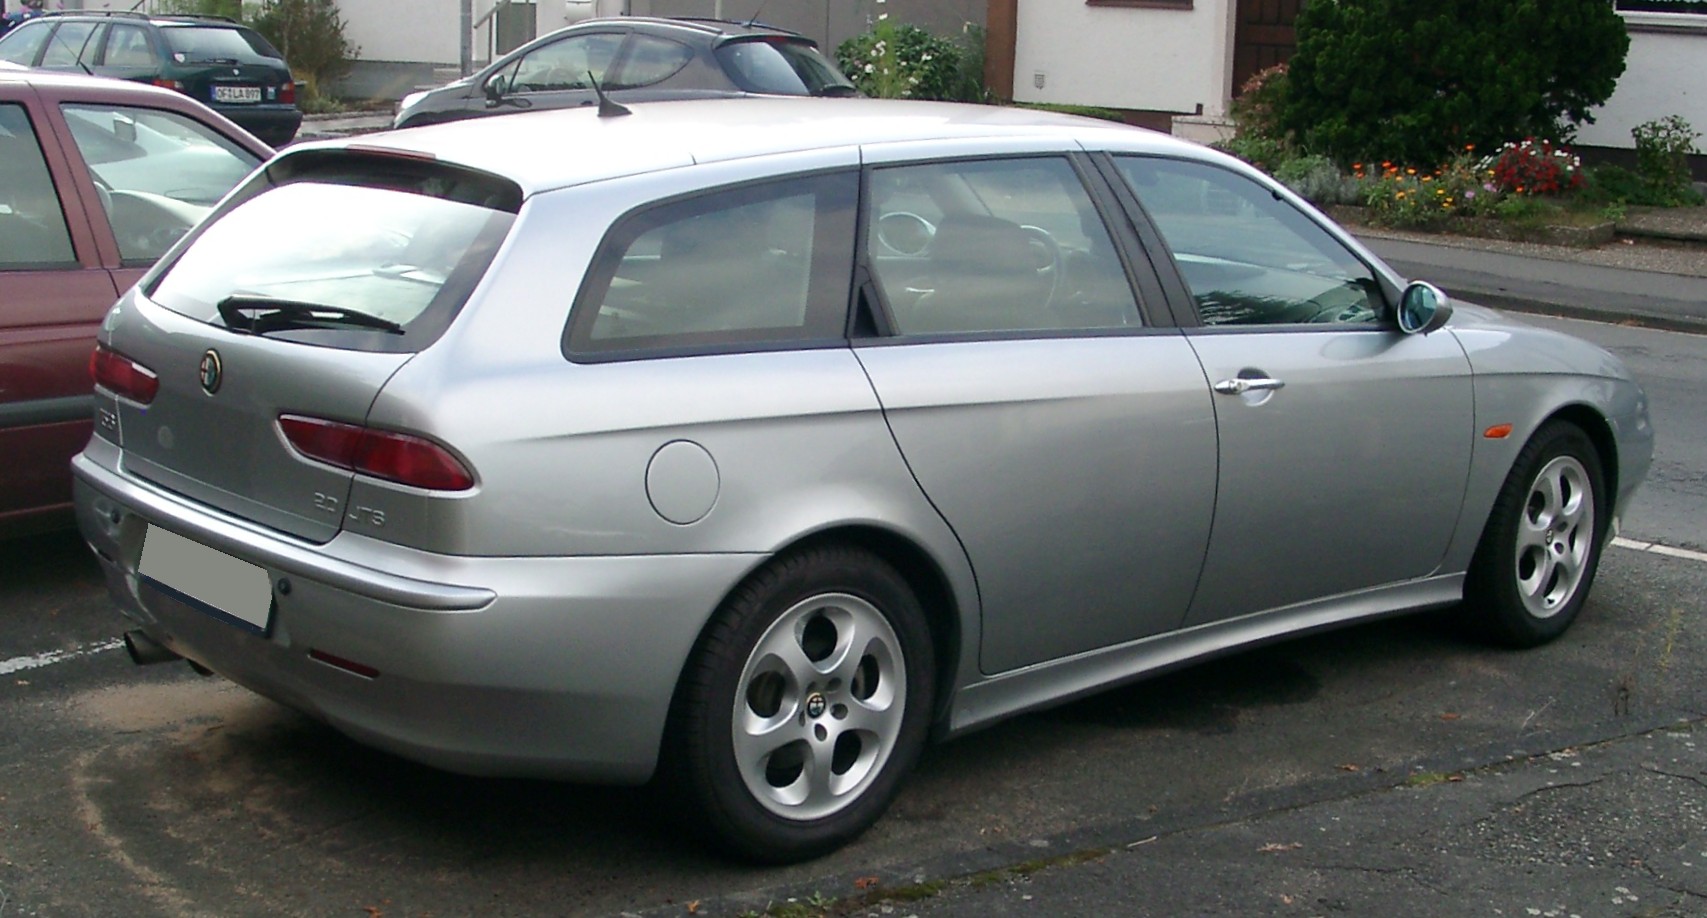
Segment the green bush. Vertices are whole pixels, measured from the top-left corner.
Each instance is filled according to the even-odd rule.
[[[148,10],[154,15],[201,15],[220,16],[237,21],[242,21],[244,12],[241,0],[155,0]]]
[[[1592,108],[1608,99],[1623,71],[1629,40],[1620,17],[1606,0],[1511,0],[1493,4],[1478,0],[1320,0],[1305,6],[1296,23],[1297,49],[1289,64],[1279,122],[1305,149],[1326,154],[1345,165],[1357,161],[1444,162],[1470,144],[1490,150],[1513,138],[1567,139],[1566,122],[1588,122]]]
[[[1673,206],[1701,203],[1701,196],[1692,186],[1688,157],[1695,149],[1695,140],[1701,136],[1682,116],[1672,115],[1639,125],[1632,130],[1637,158],[1637,172],[1652,199],[1648,202],[1662,206]]]
[[[952,42],[935,36],[919,27],[881,18],[871,32],[845,40],[837,49],[837,59],[843,71],[865,95],[872,97],[941,100],[953,99],[960,69],[961,49]]]
[[[307,102],[320,97],[325,84],[347,72],[351,61],[359,55],[360,49],[349,42],[345,34],[345,24],[334,0],[269,0],[250,24],[281,51],[294,74],[307,84]]]
[[[1284,160],[1273,171],[1274,177],[1306,199],[1319,206],[1362,203],[1355,181],[1346,176],[1332,160],[1322,155],[1306,155]]]

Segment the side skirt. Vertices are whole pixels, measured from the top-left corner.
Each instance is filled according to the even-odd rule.
[[[1463,573],[1428,578],[1205,624],[991,676],[959,690],[950,709],[947,724],[939,730],[939,738],[957,736],[1024,712],[1060,704],[1199,661],[1268,643],[1379,618],[1452,605],[1463,599]]]

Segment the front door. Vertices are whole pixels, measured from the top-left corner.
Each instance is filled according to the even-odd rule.
[[[1196,625],[1426,577],[1438,569],[1457,523],[1469,468],[1473,407],[1468,357],[1450,332],[1407,336],[1398,331],[1375,271],[1315,220],[1247,175],[1206,163],[1119,155],[1119,169],[1166,241],[1201,325],[1188,335],[1212,389],[1219,437],[1220,469],[1213,531],[1200,585],[1185,624]]]

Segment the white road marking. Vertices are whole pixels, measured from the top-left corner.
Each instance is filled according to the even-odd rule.
[[[116,639],[96,644],[87,645],[69,650],[50,652],[0,661],[0,676],[36,669],[121,648],[124,646],[122,640]]]
[[[1686,549],[1677,548],[1660,544],[1619,537],[1613,540],[1612,544],[1617,547],[1699,562],[1707,562],[1707,552],[1703,552]]]
[[[40,668],[122,648],[124,642],[117,639],[68,650],[50,652],[0,661],[0,675],[6,675]],[[1612,545],[1616,547],[1698,562],[1707,562],[1707,553],[1621,537],[1612,539]]]

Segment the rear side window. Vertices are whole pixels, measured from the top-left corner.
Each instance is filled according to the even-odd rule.
[[[139,26],[115,25],[110,30],[106,45],[103,62],[105,66],[147,68],[157,65],[147,31]]]
[[[74,261],[73,251],[62,209],[30,120],[19,105],[0,103],[0,269],[33,268],[63,265]]]
[[[841,340],[844,334],[852,267],[857,178],[852,172],[801,177],[734,188],[649,208],[619,222],[603,244],[573,312],[565,349],[574,356],[620,352],[742,348],[780,342]]]
[[[315,345],[395,352],[414,352],[434,342],[465,302],[491,262],[519,207],[519,190],[505,180],[430,163],[375,157],[370,159],[311,153],[275,162],[212,222],[201,227],[192,243],[144,288],[162,306],[194,319]]]
[[[612,84],[609,88],[631,88],[648,86],[669,78],[681,70],[692,59],[694,52],[689,47],[674,41],[647,35],[635,35],[621,69],[618,82]]]
[[[721,65],[738,87],[747,92],[786,95],[856,95],[858,90],[812,44],[803,41],[758,39],[727,42],[717,47],[715,54]]]

